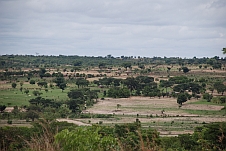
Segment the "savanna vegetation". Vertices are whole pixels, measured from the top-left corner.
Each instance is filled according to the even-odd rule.
[[[0,150],[124,150],[226,150],[226,136],[226,98],[225,94],[226,88],[226,58],[220,58],[216,56],[211,58],[172,58],[129,56],[114,57],[110,54],[105,57],[73,56],[62,56],[2,55],[0,59],[0,132]]]

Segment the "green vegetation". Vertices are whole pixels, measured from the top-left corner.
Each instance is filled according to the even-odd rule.
[[[65,122],[52,122],[50,123],[42,120],[34,123],[32,128],[24,127],[0,127],[1,141],[0,146],[1,150],[39,150],[37,149],[46,150],[63,150],[67,151],[80,150],[182,150],[226,150],[226,122],[206,124],[203,126],[196,127],[193,134],[182,134],[175,137],[160,137],[159,133],[151,128],[145,129],[141,129],[139,120],[130,124],[124,124],[112,126],[106,126],[94,125],[90,127],[76,127]],[[170,125],[175,124],[173,120]],[[55,132],[57,128],[59,132]]]
[[[57,56],[4,55],[0,57],[1,61],[0,66],[0,138],[0,150],[36,150],[36,147],[42,150],[222,150],[226,149],[225,144],[225,123],[212,123],[204,118],[210,118],[219,121],[226,116],[226,97],[224,96],[226,89],[225,69],[226,59],[217,57],[209,58],[195,58],[190,59],[159,57],[148,58],[144,57],[139,58],[122,56],[116,58],[110,55],[103,57]],[[56,122],[56,119],[67,119],[72,121],[89,125],[89,127],[75,127],[70,124]],[[194,134],[179,134],[185,130]],[[176,137],[169,138],[161,136],[166,136],[176,135]],[[102,104],[102,108],[93,109]],[[132,100],[133,96],[139,100]],[[146,97],[146,101],[141,99]],[[111,107],[109,103],[113,104]]]

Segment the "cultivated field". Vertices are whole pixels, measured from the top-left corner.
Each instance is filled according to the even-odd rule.
[[[151,127],[156,129],[163,135],[176,135],[186,133],[192,133],[195,127],[208,123],[213,122],[226,122],[225,114],[221,110],[224,106],[217,105],[203,104],[198,104],[202,102],[199,100],[190,100],[184,103],[182,107],[179,108],[175,98],[162,98],[136,97],[131,97],[127,98],[117,99],[107,98],[104,100],[99,100],[99,102],[92,107],[82,112],[85,114],[92,114],[90,115],[99,114],[111,114],[115,116],[112,118],[97,118],[77,119],[73,119],[74,121],[78,121],[89,124],[93,124],[101,122],[104,125],[110,125],[135,122],[137,118],[141,123],[142,127]],[[120,104],[120,106],[117,110],[117,104]]]

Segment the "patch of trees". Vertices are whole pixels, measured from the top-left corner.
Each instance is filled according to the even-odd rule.
[[[190,82],[191,83],[187,83],[179,84],[174,86],[173,89],[175,92],[185,92],[186,90],[190,91],[194,94],[199,94],[201,89],[202,89],[202,85],[201,87],[198,83]]]
[[[151,64],[156,64],[156,63],[169,65],[178,64],[182,66],[188,64],[207,64],[211,65],[214,69],[220,69],[225,62],[226,58],[220,58],[216,56],[211,58],[205,58],[207,57],[199,58],[186,58],[184,59],[176,57],[169,57],[171,58],[163,57],[164,58],[159,57],[155,57],[151,58],[147,57],[126,56],[116,57],[111,56],[110,58],[108,57],[104,57],[100,56],[96,57],[92,56],[91,57],[87,56],[66,56],[62,55],[56,56],[49,56],[41,55],[37,56],[31,55],[1,55],[0,58],[1,62],[0,63],[0,67],[1,69],[14,67],[17,68],[25,67],[30,68],[35,67],[39,68],[40,67],[56,67],[60,65],[70,65],[75,67],[96,66],[102,67],[113,66],[117,65],[118,66],[122,66],[128,68],[130,68],[130,64],[133,65],[137,65],[141,67],[142,70],[145,67],[142,65]],[[104,66],[100,65],[100,64],[104,63],[105,65]],[[42,78],[43,74],[41,74]]]
[[[214,90],[215,88],[219,94],[220,93],[223,95],[226,90],[226,86],[221,82],[216,82],[215,84],[214,82],[213,88],[214,86]]]
[[[125,87],[126,88],[121,88],[113,87],[109,89],[107,93],[108,98],[109,97],[116,98],[126,98],[130,97],[130,93],[129,89]]]
[[[171,77],[170,76],[169,81],[175,83],[173,84],[178,84],[191,82],[194,80],[192,79],[187,78],[189,77],[183,76],[174,76],[176,77]]]
[[[77,88],[84,87],[88,87],[89,83],[89,81],[83,78],[80,78],[76,79],[76,85],[79,87]]]
[[[97,103],[97,100],[98,96],[97,91],[93,90],[91,90],[88,88],[83,88],[81,89],[76,89],[72,90],[69,92],[68,93],[69,100],[67,101],[67,105],[68,105],[70,110],[74,113],[81,113],[81,112],[84,108],[85,110],[87,106],[92,106],[96,101]]]

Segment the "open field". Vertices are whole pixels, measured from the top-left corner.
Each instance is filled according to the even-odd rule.
[[[100,88],[92,82],[98,80],[104,77],[110,78],[121,79],[125,80],[128,77],[146,76],[153,77],[159,88],[165,93],[167,89],[163,87],[159,87],[160,80],[167,80],[171,77],[182,75],[196,80],[204,77],[210,81],[208,84],[210,85],[220,79],[225,82],[225,70],[215,70],[205,69],[201,69],[197,66],[192,65],[188,65],[190,71],[186,74],[177,70],[182,67],[178,65],[172,66],[171,70],[167,71],[168,65],[159,65],[155,67],[152,65],[147,65],[146,69],[151,68],[151,72],[143,74],[134,70],[141,71],[137,65],[127,69],[117,67],[113,67],[110,70],[106,68],[103,70],[97,67],[81,70],[74,72],[70,72],[71,66],[68,67],[67,71],[59,70],[64,75],[64,79],[69,81],[69,75],[75,79],[67,83],[67,87],[63,91],[56,86],[50,89],[50,84],[56,85],[53,81],[54,77],[44,77],[41,79],[38,75],[34,75],[31,79],[36,81],[37,84],[30,84],[26,77],[21,76],[16,79],[1,81],[0,84],[0,104],[7,106],[6,112],[12,111],[14,106],[29,106],[29,100],[36,97],[32,92],[37,90],[42,93],[40,96],[46,99],[52,99],[56,101],[64,101],[69,100],[68,93],[71,89],[77,89],[78,87],[75,83],[77,77],[74,76],[77,74],[83,74],[87,75],[90,74],[94,76],[90,78],[84,78],[90,82],[88,87],[92,90],[101,90],[98,93],[98,102],[92,106],[83,111],[82,114],[89,114],[92,118],[73,118],[73,116],[67,116],[71,118],[59,118],[58,121],[67,121],[81,126],[85,126],[97,123],[103,125],[114,126],[115,124],[132,123],[139,119],[143,128],[153,128],[158,130],[163,135],[173,136],[186,133],[193,133],[195,127],[208,123],[215,122],[226,122],[226,110],[221,110],[225,104],[218,105],[218,104],[201,99],[197,100],[194,97],[186,102],[180,107],[178,106],[177,99],[172,97],[152,97],[132,96],[128,98],[109,98],[103,95],[103,91],[108,91],[109,87]],[[25,120],[13,120],[12,126],[30,126],[30,124],[25,122]],[[109,114],[113,116],[109,118],[96,118],[91,115],[102,114],[105,115]],[[41,87],[37,85],[38,81],[46,81],[48,84],[48,88]],[[50,68],[46,70],[51,74],[59,71],[55,68]],[[2,126],[7,125],[7,121],[2,120],[0,124]],[[173,87],[168,87],[166,92],[174,92],[173,91]],[[219,96],[222,94],[218,94],[215,89],[212,96]],[[12,82],[16,82],[17,86],[16,88],[12,88]],[[28,94],[23,93],[26,89],[30,90]],[[28,67],[25,71],[31,71]],[[208,94],[210,92],[206,86]],[[19,85],[22,81],[22,86]],[[22,91],[19,90],[23,87]],[[118,74],[119,71],[122,74]],[[105,98],[103,100],[99,98]]]
[[[102,120],[103,125],[110,125],[135,122],[137,118],[142,123],[142,127],[146,128],[151,127],[156,129],[163,135],[175,135],[185,133],[192,133],[195,127],[200,126],[207,123],[214,122],[226,122],[226,118],[225,117],[226,113],[222,116],[220,111],[224,106],[219,105],[199,104],[195,104],[195,102],[199,102],[199,100],[191,100],[184,103],[182,107],[179,108],[175,98],[165,98],[157,99],[159,98],[139,97],[132,97],[128,98],[118,99],[106,98],[105,100],[101,100],[96,104],[92,107],[82,112],[85,114],[92,114],[90,115],[99,114],[111,114],[115,116],[112,118],[98,118],[76,119],[72,120],[88,123],[98,123]],[[205,111],[212,112],[212,114],[206,115]],[[117,104],[121,105],[117,110]],[[162,114],[161,110],[164,110],[164,113]],[[200,114],[194,114],[191,112],[198,113]]]

